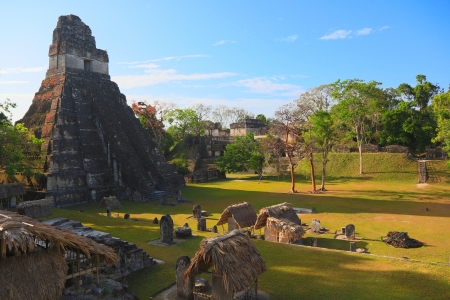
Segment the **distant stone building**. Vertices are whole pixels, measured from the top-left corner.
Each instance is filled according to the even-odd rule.
[[[49,68],[39,90],[36,94],[28,111],[20,122],[24,123],[36,136],[45,140],[43,147],[47,151],[42,187],[46,192],[46,198],[51,200],[53,204],[58,206],[86,202],[97,202],[105,196],[115,195],[123,199],[146,201],[156,200],[162,195],[161,191],[172,194],[177,188],[185,183],[183,177],[177,173],[174,165],[168,164],[127,104],[125,96],[121,94],[117,84],[110,80],[108,68],[109,59],[107,52],[96,48],[95,38],[91,34],[91,29],[75,15],[60,16],[53,34],[53,40],[49,52]]]
[[[243,136],[249,133],[263,134],[265,132],[266,128],[265,124],[261,121],[257,119],[242,119],[235,123],[230,124],[230,136],[234,137],[237,136]]]
[[[208,140],[207,151],[209,157],[216,157],[223,156],[227,145],[234,142],[235,137],[243,136],[249,133],[254,133],[257,135],[266,134],[267,129],[263,122],[259,120],[255,119],[242,119],[235,123],[230,123],[230,129],[215,128],[207,131],[207,136]]]

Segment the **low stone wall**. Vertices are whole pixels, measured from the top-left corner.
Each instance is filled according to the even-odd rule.
[[[185,181],[189,183],[197,183],[206,182],[217,179],[222,179],[226,178],[225,172],[222,172],[218,169],[201,169],[189,174],[184,177]]]

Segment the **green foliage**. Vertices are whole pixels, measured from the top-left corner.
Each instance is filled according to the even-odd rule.
[[[344,178],[354,178],[377,181],[378,182],[396,182],[415,183],[417,180],[417,161],[409,158],[406,154],[396,153],[365,153],[365,171],[363,175],[359,174],[358,170],[359,158],[357,153],[330,153],[327,168],[327,175],[329,179]],[[304,161],[299,166],[297,170],[309,179],[308,166],[308,162]]]
[[[332,112],[336,116],[335,120],[339,122],[339,127],[350,135],[355,138],[360,151],[360,175],[363,171],[361,146],[365,141],[370,139],[374,133],[378,125],[381,118],[382,112],[385,106],[385,96],[383,90],[379,88],[380,82],[372,81],[366,83],[358,78],[353,80],[337,81],[331,85],[334,89],[332,96],[338,100],[338,104],[332,108]]]
[[[258,120],[259,120],[265,125],[269,124],[268,123],[268,121],[265,115],[263,114],[259,114],[254,118]]]
[[[12,176],[19,171],[25,176],[39,176],[41,172],[38,167],[43,161],[42,152],[40,148],[44,141],[35,137],[34,135],[29,135],[28,129],[21,124],[12,125],[10,118],[6,115],[11,115],[10,108],[14,108],[16,104],[12,102],[9,99],[3,103],[0,103],[0,169],[4,169],[7,175]]]
[[[440,142],[444,145],[444,149],[448,152],[450,152],[450,91],[434,96],[432,108],[436,116],[437,122],[437,135],[433,141]]]
[[[423,151],[431,142],[435,135],[436,124],[430,109],[426,108],[419,111],[414,108],[414,104],[410,102],[401,101],[396,109],[385,112],[382,117],[382,130],[380,134],[380,145],[390,145],[397,144],[406,146],[415,151]]]
[[[429,102],[433,97],[439,93],[440,89],[439,85],[435,85],[427,81],[425,75],[420,74],[416,76],[416,87],[411,87],[408,83],[403,83],[399,85],[398,90],[402,96],[409,100],[414,106],[421,110],[427,107]]]
[[[4,126],[0,131],[0,169],[4,169],[9,176],[13,176],[17,172],[21,172],[26,176],[37,176],[41,174],[37,167],[42,163],[42,152],[40,148],[44,141],[35,137],[34,135],[29,135],[28,129],[19,123],[14,126]]]
[[[171,124],[170,128],[175,137],[179,139],[183,139],[189,134],[200,137],[204,135],[206,128],[206,124],[200,120],[195,110],[188,108],[184,109],[176,109],[172,111],[168,115],[168,120],[169,124]]]
[[[255,141],[253,132],[241,137],[236,137],[235,142],[226,146],[226,150],[225,154],[217,159],[216,163],[222,171],[225,171],[230,173],[247,171],[250,170],[255,170],[261,177],[265,159],[265,158],[262,152],[262,148],[258,141]]]

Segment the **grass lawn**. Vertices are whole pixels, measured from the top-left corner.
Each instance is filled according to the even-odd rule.
[[[175,282],[175,260],[184,254],[193,257],[202,238],[213,236],[212,232],[196,232],[196,221],[191,218],[193,204],[199,204],[212,215],[207,221],[207,226],[212,228],[226,206],[245,201],[250,202],[257,213],[262,207],[288,201],[295,207],[316,208],[319,213],[311,215],[299,215],[303,222],[310,224],[311,219],[319,219],[322,225],[330,230],[328,234],[314,235],[318,240],[318,246],[326,249],[289,245],[253,240],[266,262],[268,270],[260,276],[259,288],[270,294],[273,299],[450,299],[450,184],[446,184],[447,172],[441,165],[434,166],[440,183],[418,186],[410,173],[415,164],[398,176],[389,175],[389,180],[376,179],[378,172],[372,172],[371,178],[356,175],[330,179],[327,185],[329,192],[310,194],[310,182],[302,175],[298,176],[296,189],[301,193],[287,194],[290,178],[265,177],[260,183],[253,175],[241,175],[219,181],[192,185],[183,188],[183,197],[193,202],[172,207],[151,203],[138,203],[122,201],[123,208],[119,212],[121,217],[105,218],[103,210],[98,209],[96,204],[84,204],[62,209],[53,209],[53,217],[61,216],[80,221],[84,224],[131,242],[142,248],[152,257],[163,260],[165,263],[136,273],[128,279],[132,291],[142,299],[146,299]],[[149,245],[148,241],[159,238],[159,225],[152,224],[152,219],[167,213],[173,217],[175,227],[188,223],[197,236],[176,246],[164,247]],[[380,238],[392,230],[408,232],[410,236],[425,243],[424,247],[416,249],[396,249],[383,243]],[[355,225],[357,236],[362,238],[356,246],[369,249],[370,255],[345,252],[339,250],[349,250],[349,241],[334,240],[334,232],[351,223]],[[123,220],[123,213],[129,213],[134,220]],[[306,234],[304,244],[308,244],[311,234]]]

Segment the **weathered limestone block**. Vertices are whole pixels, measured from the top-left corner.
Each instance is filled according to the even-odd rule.
[[[355,226],[352,224],[348,224],[347,226],[346,224],[345,230],[345,234],[348,240],[349,239],[354,239],[355,237]]]
[[[193,217],[198,219],[202,217],[202,213],[201,206],[199,204],[195,204],[193,207]]]
[[[197,230],[200,231],[205,231],[207,230],[206,223],[206,218],[198,218],[197,221]]]
[[[160,224],[160,238],[161,242],[169,244],[173,243],[173,229],[174,231],[173,225],[173,221],[170,215],[166,214],[161,217]]]
[[[177,297],[181,299],[193,299],[193,282],[188,282],[188,281],[184,279],[184,274],[186,270],[189,266],[191,261],[189,257],[187,256],[182,256],[177,259],[176,266],[176,281],[177,293]]]

